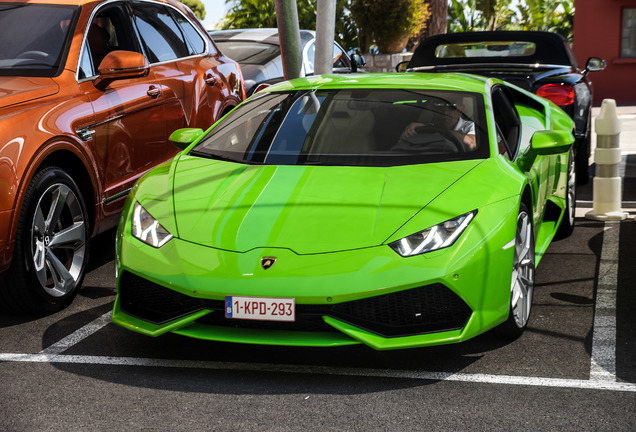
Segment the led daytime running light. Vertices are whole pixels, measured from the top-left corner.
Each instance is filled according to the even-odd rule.
[[[132,224],[132,235],[141,241],[156,248],[160,248],[174,237],[160,224],[137,202],[136,202],[133,209]]]
[[[475,210],[413,234],[391,243],[388,245],[399,254],[404,257],[417,255],[448,247],[453,244],[473,219],[477,211]]]

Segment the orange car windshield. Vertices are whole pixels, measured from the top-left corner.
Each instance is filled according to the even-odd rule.
[[[65,44],[69,37],[69,33],[74,22],[74,13],[79,9],[75,6],[50,5],[21,3],[2,3],[0,7],[0,55],[0,75],[9,76],[55,76],[62,65]]]

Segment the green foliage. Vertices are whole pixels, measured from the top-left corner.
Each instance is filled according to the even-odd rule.
[[[520,25],[522,30],[538,30],[555,32],[560,34],[570,41],[572,39],[574,11],[573,0],[525,0],[525,4],[518,5],[521,16]]]
[[[221,29],[264,28],[277,28],[275,5],[274,0],[226,0],[226,3],[232,5],[220,26]],[[336,0],[336,14],[335,39],[345,50],[350,51],[356,49],[358,44],[356,29],[348,11],[350,0]],[[316,26],[316,0],[297,0],[298,16],[300,29],[315,30]]]
[[[424,26],[429,14],[427,0],[351,0],[351,15],[358,28],[361,48],[362,52],[366,52],[372,43],[376,44],[381,53],[400,52],[409,37],[416,36]],[[405,41],[400,48],[401,41]]]
[[[448,30],[451,32],[489,30],[538,30],[556,32],[571,41],[572,37],[574,11],[573,0],[522,0],[512,8],[512,0],[451,0],[449,6]]]
[[[197,17],[201,20],[205,19],[206,13],[204,4],[199,0],[178,0],[182,3],[189,7]]]

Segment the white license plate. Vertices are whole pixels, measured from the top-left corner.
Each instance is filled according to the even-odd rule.
[[[259,320],[282,321],[295,321],[295,298],[272,298],[254,297],[232,296],[226,296],[225,301],[225,314],[226,318],[237,319]]]

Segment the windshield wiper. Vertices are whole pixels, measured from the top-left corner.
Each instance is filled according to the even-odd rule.
[[[238,160],[230,157],[212,153],[198,151],[196,150],[192,150],[187,154],[194,156],[210,159],[229,162],[244,164],[253,165],[262,165],[262,163],[258,162],[243,160]]]
[[[195,156],[212,159],[232,162],[243,163],[243,161],[238,161],[232,158],[225,156],[204,152],[193,150],[188,154]]]
[[[17,4],[19,5],[14,5],[0,6],[0,12],[5,11],[12,10],[20,8],[27,6],[27,4]]]

